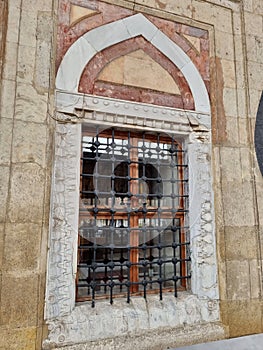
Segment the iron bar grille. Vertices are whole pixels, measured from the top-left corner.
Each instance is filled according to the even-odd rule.
[[[185,153],[180,144],[173,138],[157,133],[123,131],[112,128],[103,132],[83,124],[82,140],[79,230],[78,267],[76,290],[77,301],[91,300],[93,307],[96,299],[109,298],[112,304],[114,296],[126,296],[129,303],[131,295],[145,295],[158,292],[161,300],[164,291],[172,291],[176,297],[178,289],[185,289],[189,275],[187,267],[190,260],[186,220],[187,202],[187,165],[185,161]]]

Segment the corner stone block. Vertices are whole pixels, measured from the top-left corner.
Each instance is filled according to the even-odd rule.
[[[31,163],[27,164],[22,164],[14,165],[12,172],[11,186],[9,210],[8,211],[9,218],[11,222],[42,222],[44,199],[45,179],[45,175],[44,170],[40,169],[38,165]]]

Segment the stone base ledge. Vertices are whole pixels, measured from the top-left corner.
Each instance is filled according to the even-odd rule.
[[[164,350],[173,347],[184,346],[203,342],[214,341],[224,339],[229,335],[226,329],[219,321],[215,323],[197,324],[193,326],[186,326],[175,328],[168,328],[149,331],[147,333],[130,336],[119,337],[112,339],[107,339],[79,344],[60,347],[55,347],[52,349],[71,350],[105,350],[103,349],[112,350],[132,350],[136,349],[145,350]]]

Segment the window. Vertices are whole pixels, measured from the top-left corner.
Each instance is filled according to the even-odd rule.
[[[187,211],[187,166],[185,160],[185,153],[180,144],[175,139],[159,133],[147,132],[135,132],[113,128],[101,131],[83,123],[82,134],[80,201],[77,288],[77,301],[91,300],[93,307],[96,299],[109,297],[111,304],[115,296],[126,296],[129,303],[131,295],[145,295],[158,292],[161,300],[163,291],[172,291],[176,297],[178,289],[185,289],[188,277],[187,266],[189,258],[185,219]]]

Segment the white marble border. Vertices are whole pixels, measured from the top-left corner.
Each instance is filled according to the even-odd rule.
[[[103,25],[88,32],[82,36],[69,48],[62,61],[58,70],[56,81],[56,89],[73,93],[78,92],[78,88],[81,75],[88,62],[100,51],[115,44],[135,37],[141,35],[161,52],[177,66],[184,76],[188,83],[194,98],[196,111],[202,113],[210,113],[210,105],[208,93],[203,80],[199,72],[193,63],[184,51],[174,42],[170,39],[143,15],[141,13],[107,24]]]
[[[110,113],[98,110],[91,112],[89,102],[85,108],[80,109],[79,101],[90,101],[91,97],[73,94],[69,99],[72,103],[75,99],[74,109],[69,113],[62,112],[63,107],[60,103],[60,113],[61,121],[56,124],[55,157],[51,213],[51,224],[48,259],[45,316],[49,329],[49,337],[45,344],[46,349],[54,345],[62,345],[93,341],[112,337],[112,329],[106,325],[114,318],[114,326],[119,335],[131,334],[140,330],[144,323],[145,331],[155,329],[159,327],[180,327],[185,321],[189,324],[213,322],[219,321],[218,289],[213,200],[211,164],[211,130],[197,123],[202,117],[195,113],[194,122],[189,123],[188,118],[182,111],[174,109],[173,113],[174,123],[166,108],[155,113],[163,115],[163,121],[159,117],[145,118],[149,124],[141,124],[139,117],[122,114],[118,114],[120,105],[123,101],[106,99],[111,107]],[[117,300],[112,307],[108,301],[100,301],[96,303],[95,311],[87,304],[75,305],[75,282],[78,224],[79,186],[79,165],[81,134],[81,123],[97,123],[101,125],[120,125],[132,128],[148,128],[178,135],[183,143],[188,155],[189,169],[189,232],[191,247],[191,275],[191,294],[184,293],[177,299],[168,295],[162,301],[158,301],[158,296],[149,296],[147,303],[141,298],[135,297],[131,304],[127,305],[125,300]],[[147,116],[148,111],[143,104],[138,104],[141,118]],[[149,309],[154,309],[154,313],[159,315],[160,322],[155,322]],[[123,323],[128,321],[128,326],[124,330]],[[181,130],[182,125],[187,129]],[[96,323],[102,326],[95,327]],[[177,117],[181,118],[178,123]]]
[[[57,112],[65,113],[67,115],[74,115],[79,119],[84,117],[83,111],[84,112],[94,111],[98,113],[112,114],[113,115],[134,117],[153,120],[152,119],[163,121],[171,122],[174,124],[184,126],[188,126],[187,132],[190,132],[189,125],[201,127],[205,130],[211,130],[211,118],[209,113],[197,113],[196,111],[186,110],[142,103],[113,99],[105,97],[76,93],[72,93],[57,91],[56,94],[56,100]]]

